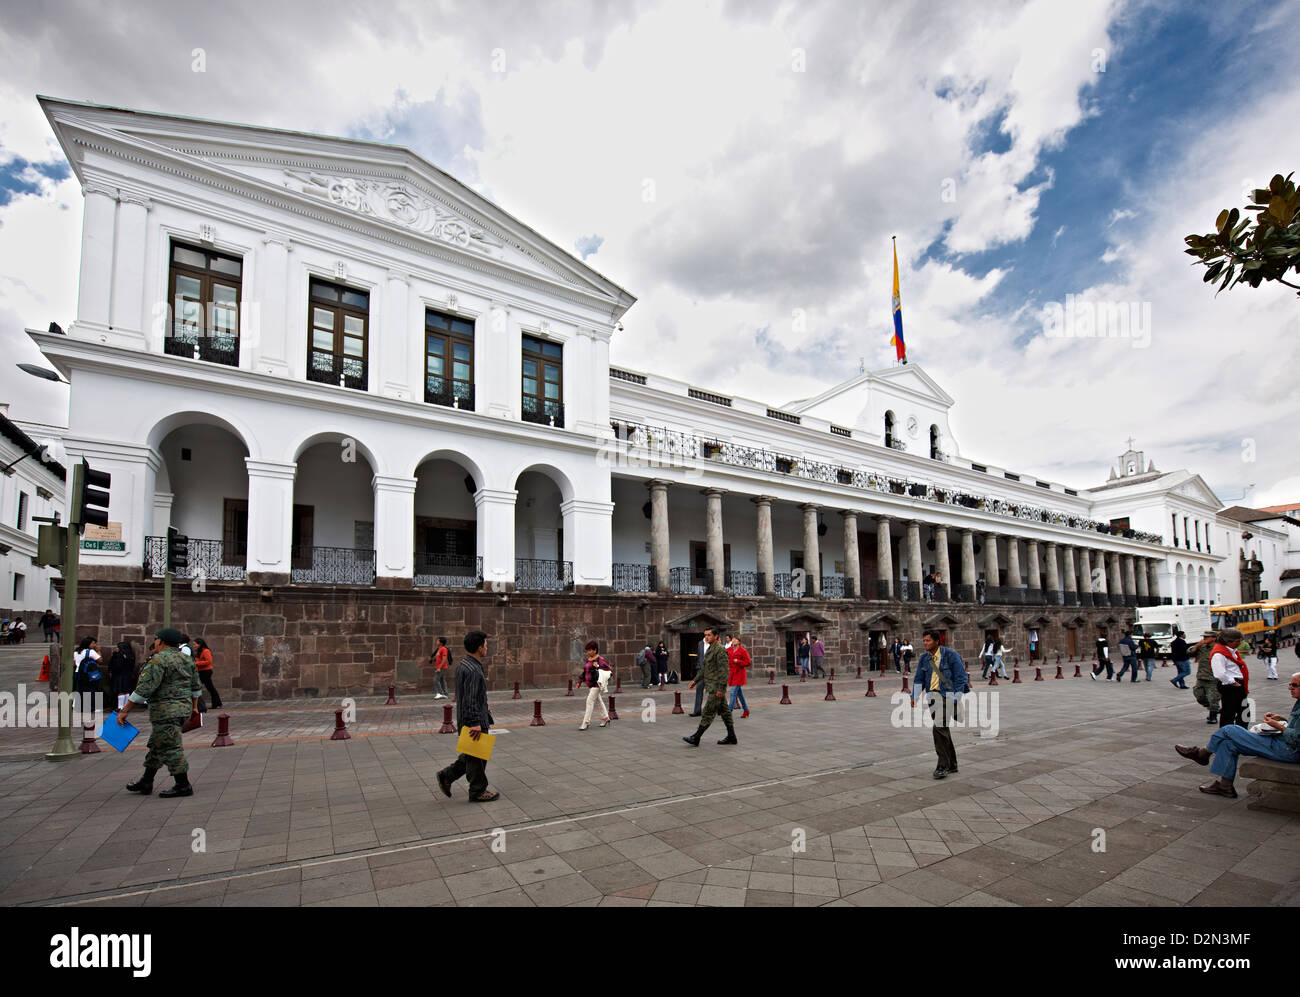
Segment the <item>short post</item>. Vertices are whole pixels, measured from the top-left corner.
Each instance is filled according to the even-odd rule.
[[[388,688],[388,698],[385,705],[398,705],[395,696],[395,686],[391,685]]]
[[[350,739],[351,735],[347,729],[343,719],[343,709],[335,710],[336,723],[335,728],[330,738],[332,740],[339,740]]]
[[[789,697],[788,685],[782,684],[782,697],[779,702],[780,705],[788,705],[792,703]]]
[[[520,684],[517,680],[514,684],[514,688],[512,697],[512,700],[518,700],[522,698],[520,690]]]
[[[83,725],[83,739],[78,749],[81,754],[87,754],[100,753],[101,751],[94,736],[95,723],[86,721]]]
[[[868,686],[864,698],[876,698],[877,695],[874,689],[874,680],[868,677]]]
[[[567,692],[565,693],[566,697],[570,697],[574,696],[573,680],[569,678]],[[662,685],[661,690],[662,692]]]
[[[609,698],[609,718],[612,720],[619,720],[615,705],[615,696],[611,695]]]
[[[534,702],[534,714],[530,724],[531,727],[545,726],[545,722],[542,716],[542,700],[536,699]]]
[[[1042,674],[1040,666],[1035,668],[1036,673],[1035,682],[1039,682],[1044,680]]]
[[[673,715],[685,713],[681,703],[681,691],[674,691],[674,704],[671,713]]]
[[[827,683],[827,692],[824,701],[837,701],[833,691],[833,683],[829,681]]]
[[[218,732],[216,737],[212,743],[211,747],[229,746],[233,746],[234,743],[229,730],[230,716],[226,712],[218,715]]]
[[[457,730],[453,722],[453,707],[449,704],[443,706],[443,722],[438,732],[443,734],[448,733],[456,734]]]
[[[1012,684],[1021,684],[1021,680],[1018,667],[1013,667],[1013,679]]]

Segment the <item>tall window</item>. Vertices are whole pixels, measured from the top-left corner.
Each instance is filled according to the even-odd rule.
[[[238,365],[239,310],[242,273],[242,259],[174,242],[171,247],[169,291],[172,310],[171,328],[164,340],[164,353],[234,366]]]
[[[524,336],[522,342],[522,419],[526,421],[563,427],[565,423],[562,399],[562,345],[530,336]]]
[[[364,391],[368,389],[367,362],[368,293],[313,278],[310,285],[310,333],[307,375],[309,380],[339,385]]]
[[[19,490],[18,503],[17,529],[24,532],[27,528],[28,508],[28,494]]]
[[[248,504],[246,499],[224,498],[223,504],[222,565],[237,566],[246,562],[247,548]]]
[[[887,447],[893,447],[894,443],[894,439],[895,417],[893,411],[886,411],[884,419],[885,423],[884,436],[884,445]]]
[[[464,319],[434,311],[429,309],[426,313],[425,342],[426,354],[425,402],[474,410],[473,358],[474,336],[474,324]]]
[[[940,455],[939,442],[939,431],[936,423],[930,427],[930,455],[931,459],[939,459]]]

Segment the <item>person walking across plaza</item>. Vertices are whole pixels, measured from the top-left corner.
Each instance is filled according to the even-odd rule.
[[[1117,682],[1121,682],[1126,671],[1131,673],[1130,683],[1136,683],[1138,679],[1137,643],[1133,641],[1130,630],[1125,630],[1118,644],[1123,664],[1117,676]]]
[[[1277,680],[1277,638],[1271,633],[1265,635],[1260,644],[1260,655],[1267,668],[1266,679],[1271,680]]]
[[[485,674],[482,663],[488,653],[487,636],[483,631],[475,630],[468,633],[463,642],[466,652],[455,670],[456,706],[457,731],[469,730],[469,737],[476,742],[483,733],[489,733],[493,719],[488,705]],[[459,754],[453,763],[435,775],[442,794],[450,798],[452,785],[463,776],[467,776],[469,785],[469,801],[474,802],[491,802],[497,800],[500,794],[489,789],[486,773],[487,762],[472,755]]]
[[[1144,634],[1138,641],[1138,656],[1145,670],[1146,681],[1150,682],[1153,676],[1158,652],[1158,645],[1154,638]]]
[[[1096,640],[1097,665],[1090,672],[1091,679],[1095,681],[1103,668],[1107,671],[1106,681],[1111,681],[1113,674],[1113,667],[1110,660],[1110,650],[1105,633],[1099,633]]]
[[[1244,635],[1237,629],[1231,628],[1222,632],[1213,648],[1211,656],[1211,668],[1218,685],[1221,703],[1219,725],[1223,727],[1232,724],[1244,726],[1241,717],[1245,699],[1249,693],[1249,673],[1247,665],[1237,650],[1244,642]]]
[[[121,710],[126,704],[127,699],[136,686],[136,658],[131,644],[127,640],[117,643],[117,648],[110,658],[109,667],[109,675],[112,692],[116,697],[117,710]]]
[[[826,673],[824,669],[825,647],[820,635],[815,635],[810,648],[811,668],[811,675],[815,678],[817,677],[826,678]]]
[[[962,695],[970,691],[969,679],[965,665],[960,656],[953,648],[941,645],[940,632],[928,629],[923,636],[923,652],[920,657],[911,696],[911,704],[915,707],[918,695],[924,695],[933,720],[933,739],[938,761],[933,775],[936,780],[958,772],[958,763],[949,723],[959,720],[958,709]]]
[[[1004,658],[1005,648],[1000,636],[995,635],[991,641],[992,669],[996,674],[999,670],[1003,679],[1010,679],[1007,671]]]
[[[446,673],[449,667],[450,654],[445,636],[439,636],[437,640],[437,646],[435,650],[429,657],[434,667],[435,699],[447,699]]]
[[[699,746],[701,738],[716,716],[720,714],[727,729],[727,737],[717,742],[719,744],[734,745],[738,743],[735,735],[733,715],[726,701],[726,688],[729,675],[729,662],[716,632],[709,628],[705,633],[706,652],[703,665],[691,686],[698,684],[706,689],[705,704],[699,727],[695,733],[682,739],[692,746]]]
[[[1170,652],[1171,660],[1176,668],[1176,676],[1170,680],[1172,685],[1180,689],[1187,689],[1186,678],[1190,673],[1191,669],[1189,662],[1189,646],[1182,631],[1175,630],[1174,636],[1170,646]]]
[[[910,673],[911,669],[911,663],[915,655],[915,650],[909,638],[903,637],[900,649],[904,673]]]
[[[1288,691],[1295,702],[1288,717],[1271,713],[1265,713],[1262,723],[1278,733],[1256,733],[1231,724],[1219,728],[1211,737],[1206,747],[1175,746],[1176,753],[1206,766],[1219,778],[1198,788],[1205,794],[1237,798],[1234,784],[1238,759],[1241,755],[1254,756],[1289,763],[1300,763],[1300,671],[1290,677]]]
[[[655,652],[655,669],[658,676],[658,684],[663,685],[667,683],[669,654],[663,641],[660,641],[656,647]]]
[[[150,649],[151,655],[142,668],[136,686],[117,716],[117,723],[122,726],[135,705],[148,705],[151,729],[142,777],[126,786],[129,791],[147,795],[151,794],[156,771],[165,766],[174,779],[173,787],[158,794],[164,798],[192,796],[194,792],[188,778],[188,762],[184,753],[181,727],[197,711],[202,689],[192,658],[183,655],[179,649],[185,638],[178,629],[167,627],[156,632]]]
[[[193,642],[195,668],[201,682],[211,695],[213,708],[220,709],[223,704],[213,682],[213,655],[205,640],[198,638]]]
[[[54,637],[54,627],[56,618],[50,609],[47,609],[40,619],[40,625],[42,629],[44,639],[47,643],[52,641]]]
[[[890,645],[890,654],[893,660],[894,666],[896,673],[901,674],[902,670],[901,653],[902,655],[902,641],[896,636]]]
[[[588,729],[595,705],[599,702],[604,718],[597,726],[604,727],[610,723],[610,714],[602,696],[602,681],[601,670],[610,670],[607,661],[599,653],[599,644],[594,640],[588,642],[584,648],[586,659],[583,664],[580,681],[588,689],[584,715],[579,730],[584,731]]]
[[[636,658],[636,664],[640,667],[642,675],[641,688],[648,689],[651,683],[651,673],[654,668],[655,655],[651,644],[648,640],[644,647],[638,654]]]
[[[742,719],[749,717],[750,712],[742,689],[747,683],[747,671],[753,661],[737,635],[732,637],[730,645],[726,648],[729,664],[729,708],[734,711],[738,701],[743,708]]]
[[[806,634],[801,636],[799,644],[796,649],[796,653],[797,671],[801,681],[810,674],[810,664],[811,646]]]
[[[706,633],[706,638],[701,639],[696,652],[694,678],[699,679],[705,656],[709,646]],[[695,698],[693,710],[688,716],[695,717],[702,717],[704,693],[705,688],[703,683],[699,683]],[[693,680],[687,689],[695,687],[697,683]]]
[[[1213,630],[1205,630],[1198,642],[1186,649],[1194,656],[1197,663],[1196,681],[1193,689],[1194,697],[1198,703],[1207,708],[1208,712],[1206,723],[1212,725],[1217,723],[1221,703],[1217,680],[1215,678],[1210,663],[1214,646],[1217,641],[1217,632]]]

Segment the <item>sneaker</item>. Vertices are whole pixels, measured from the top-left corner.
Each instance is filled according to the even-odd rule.
[[[1090,671],[1090,678],[1094,681],[1098,680],[1097,679],[1097,674],[1094,672]]]

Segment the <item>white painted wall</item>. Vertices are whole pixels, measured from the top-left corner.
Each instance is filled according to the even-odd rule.
[[[294,488],[294,504],[314,506],[312,545],[316,547],[332,547],[353,548],[356,521],[374,521],[373,472],[368,462],[359,453],[355,462],[347,463],[341,460],[340,445],[332,443],[322,443],[309,448],[299,459]]]
[[[166,467],[165,477],[160,469],[159,480],[165,482],[172,494],[171,523],[179,532],[195,539],[223,540],[224,499],[248,499],[248,483],[244,461],[247,453],[242,443],[228,432],[217,427],[200,425],[174,430],[159,447]],[[182,453],[187,448],[192,458],[184,461]]]

